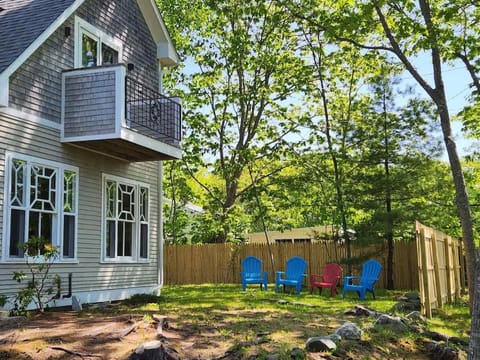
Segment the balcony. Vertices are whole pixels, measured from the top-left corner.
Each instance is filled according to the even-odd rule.
[[[180,144],[181,138],[181,105],[179,99],[166,97],[128,76],[125,65],[114,65],[65,71],[62,75],[62,125],[61,142],[70,144],[130,162],[179,159],[182,155]]]

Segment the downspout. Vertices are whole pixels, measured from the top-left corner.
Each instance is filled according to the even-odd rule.
[[[157,290],[159,294],[163,285],[163,248],[163,242],[164,244],[163,235],[163,165],[162,161],[158,161],[157,164],[157,228],[157,272],[158,276],[157,281]]]
[[[158,161],[157,166],[157,277],[157,291],[160,295],[161,288],[163,288],[164,279],[163,262],[163,245],[164,241],[163,236],[163,165],[162,161]],[[158,75],[159,73],[158,90],[161,95],[163,92],[163,68],[159,61],[158,66]]]

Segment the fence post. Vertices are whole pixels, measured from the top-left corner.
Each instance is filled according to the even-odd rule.
[[[439,269],[439,262],[437,248],[437,240],[436,236],[435,231],[431,231],[431,237],[430,237],[432,245],[432,255],[434,271],[435,286],[437,306],[440,308],[443,306],[443,298]]]
[[[458,242],[456,241],[452,241],[453,251],[453,256],[454,264],[453,262],[454,268],[455,290],[455,301],[459,300],[461,294],[460,293],[460,285],[461,287],[460,280],[460,272],[459,261]]]
[[[458,253],[459,259],[460,268],[461,286],[462,291],[464,294],[464,292],[467,282],[465,270],[465,261],[464,254],[463,239],[459,237],[458,241],[459,255]]]
[[[423,290],[423,304],[426,318],[431,318],[432,316],[430,297],[429,291],[428,280],[427,256],[426,252],[425,235],[425,229],[422,227],[420,230],[419,236],[416,240],[420,242],[421,262],[420,261],[421,272],[418,273],[421,274],[421,279],[420,284]]]
[[[448,302],[452,302],[452,284],[451,279],[452,269],[452,265],[450,257],[450,240],[448,236],[444,238],[444,250],[446,261],[446,270],[447,290],[447,294]]]

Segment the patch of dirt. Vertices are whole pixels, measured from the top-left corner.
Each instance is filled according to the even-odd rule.
[[[106,311],[97,313],[85,311],[80,313],[64,310],[32,315],[29,319],[22,319],[5,321],[0,319],[0,359],[37,360],[71,360],[75,359],[98,360],[127,360],[139,345],[154,340],[160,340],[169,353],[182,360],[188,359],[205,360],[229,360],[248,359],[250,355],[258,355],[263,351],[277,351],[285,343],[303,348],[306,338],[318,335],[320,324],[324,323],[325,333],[331,333],[338,322],[332,319],[328,321],[312,318],[312,323],[304,323],[283,314],[280,325],[276,324],[277,331],[262,331],[261,324],[265,322],[275,322],[275,317],[268,312],[243,310],[234,312],[228,311],[213,314],[216,321],[208,323],[182,320],[174,314],[168,314],[160,335],[157,335],[157,325],[150,318],[139,315],[111,315]],[[414,360],[429,359],[424,346],[409,338],[386,338],[382,341],[342,341],[342,345],[334,355],[322,353],[309,353],[307,359],[311,360],[370,359],[401,359],[406,358]],[[243,321],[249,323],[248,332],[226,324],[230,316],[235,316],[235,321]]]
[[[94,315],[82,316],[75,312],[69,311],[55,311],[41,314],[35,314],[27,320],[16,322],[0,323],[0,359],[77,359],[81,358],[88,359],[120,359],[127,358],[135,347],[155,337],[156,333],[149,323],[143,322],[141,317],[137,318],[129,316],[105,317],[98,317]],[[122,332],[140,322],[135,330],[123,337]]]
[[[180,359],[211,359],[226,353],[231,344],[224,341],[219,341],[218,332],[215,328],[189,329],[176,328],[173,324],[163,329],[161,336],[157,337],[157,325],[151,321],[147,321],[141,316],[109,316],[79,313],[71,311],[54,311],[33,315],[28,319],[19,319],[15,321],[0,321],[0,360],[6,359],[31,360],[55,360],[86,359],[117,360],[128,359],[138,346],[147,342],[158,339]]]

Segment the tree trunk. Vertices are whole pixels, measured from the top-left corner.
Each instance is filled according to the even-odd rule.
[[[468,355],[468,359],[471,360],[478,359],[478,354],[480,354],[480,315],[480,301],[479,297],[480,291],[475,291],[473,303],[471,322],[471,329],[469,346]],[[480,284],[480,261],[477,260],[480,258],[480,249],[477,249],[476,254],[476,259],[477,259],[475,266],[476,284]]]
[[[472,318],[471,326],[470,343],[468,359],[473,360],[480,358],[480,327],[478,324],[480,317],[480,305],[479,292],[476,286],[478,282],[476,276],[478,269],[478,263],[473,231],[473,221],[467,192],[460,160],[452,134],[449,115],[446,103],[445,93],[443,92],[438,98],[434,98],[438,108],[444,137],[456,192],[456,202],[462,229],[462,234],[465,248],[470,307]]]
[[[391,290],[394,289],[393,274],[393,262],[394,250],[393,231],[392,208],[392,201],[390,179],[390,166],[389,145],[388,122],[387,100],[386,95],[385,88],[383,88],[383,100],[384,132],[384,165],[386,184],[386,191],[385,202],[387,218],[387,229],[386,233],[387,245],[387,270],[386,275],[387,285],[387,289]]]

